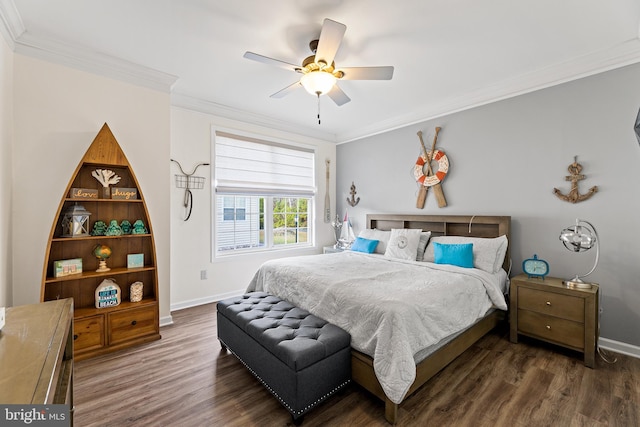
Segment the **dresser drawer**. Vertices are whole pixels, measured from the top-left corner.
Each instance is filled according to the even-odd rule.
[[[73,340],[74,351],[78,352],[100,348],[105,345],[105,337],[104,326],[105,319],[103,315],[99,315],[85,318],[74,319],[74,335]]]
[[[110,344],[115,344],[150,334],[154,334],[158,332],[158,321],[156,317],[156,307],[154,306],[139,308],[115,312],[109,314],[109,320]]]
[[[552,316],[526,310],[518,310],[518,332],[527,335],[531,335],[549,341],[572,347],[580,350],[584,349],[584,343],[585,335],[584,324],[559,318]]]
[[[584,298],[576,297],[532,289],[520,286],[518,294],[518,309],[530,310],[535,312],[573,321],[583,323],[585,314]]]

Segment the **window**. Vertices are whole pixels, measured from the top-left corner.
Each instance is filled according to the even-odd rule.
[[[288,247],[308,246],[312,244],[312,215],[315,190],[314,183],[314,153],[310,150],[219,132],[215,132],[215,201],[216,205],[215,226],[215,252],[220,255]]]

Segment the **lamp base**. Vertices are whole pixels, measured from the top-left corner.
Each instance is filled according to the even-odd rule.
[[[578,278],[574,278],[570,280],[566,280],[563,282],[566,287],[573,289],[591,289],[593,284],[584,282]]]

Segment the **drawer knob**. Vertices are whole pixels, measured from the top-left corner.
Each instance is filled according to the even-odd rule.
[[[546,329],[549,330],[551,330],[551,326],[550,325],[546,325]]]
[[[76,334],[73,335],[73,340],[77,340],[78,339],[78,335]]]
[[[547,301],[546,304],[547,306],[551,306],[551,302],[549,301]]]
[[[131,323],[131,325],[135,326],[137,323],[136,319],[135,321],[134,319]]]

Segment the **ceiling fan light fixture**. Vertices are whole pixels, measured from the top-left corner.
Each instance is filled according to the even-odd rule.
[[[323,95],[329,92],[335,84],[337,80],[335,76],[328,72],[317,70],[319,71],[312,71],[305,74],[301,77],[300,82],[307,92],[313,95]]]

